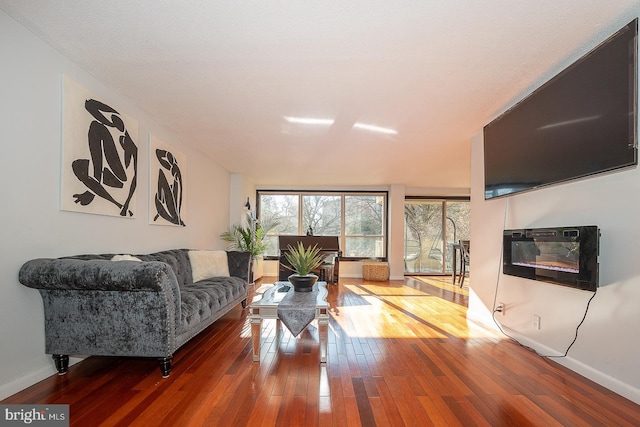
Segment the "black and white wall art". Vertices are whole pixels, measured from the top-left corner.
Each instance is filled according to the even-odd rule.
[[[66,76],[63,83],[63,120],[61,182],[61,210],[134,218],[136,211],[136,199],[138,148],[136,143],[138,136],[138,124],[136,120],[124,114],[105,101],[98,98],[93,94]]]
[[[186,226],[186,199],[185,194],[186,156],[150,134],[149,145],[150,185],[149,196],[149,224],[181,226]]]

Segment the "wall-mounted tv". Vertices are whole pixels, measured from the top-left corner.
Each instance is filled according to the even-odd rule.
[[[484,127],[484,151],[485,199],[508,195],[570,180],[637,165],[637,44],[638,20],[635,19],[609,38],[500,116]]]

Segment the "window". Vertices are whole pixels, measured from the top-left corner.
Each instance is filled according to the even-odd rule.
[[[264,256],[278,256],[278,240],[277,236],[280,234],[289,235],[296,235],[300,234],[299,217],[299,196],[286,194],[259,194],[258,205],[258,216],[261,225],[266,232],[267,250]]]
[[[368,258],[384,256],[384,247],[385,243],[383,230],[384,226],[384,217],[383,213],[384,203],[383,197],[378,195],[345,195],[345,244],[343,247],[343,251],[347,256],[368,257]]]
[[[344,258],[386,258],[387,192],[360,192],[356,193],[340,192],[292,192],[258,191],[258,217],[265,231],[269,245],[265,257],[275,257],[279,255],[278,235],[305,235],[310,232],[318,236],[338,236]]]
[[[466,199],[444,199],[408,198],[405,202],[405,235],[404,246],[405,274],[448,274],[452,273],[453,251],[453,244],[461,240],[469,240],[470,234],[470,202]]]
[[[302,195],[302,228],[305,232],[310,231],[312,234],[322,236],[336,236],[341,234],[342,214],[342,202],[340,196],[332,195]]]

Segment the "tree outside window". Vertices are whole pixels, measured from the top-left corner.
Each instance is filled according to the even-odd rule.
[[[265,240],[268,242],[266,256],[278,256],[279,252],[278,245],[278,235],[295,235],[299,233],[299,217],[298,213],[299,205],[299,195],[272,194],[260,195],[260,206],[259,219],[262,224],[277,224],[271,228],[264,227],[268,230]]]
[[[325,236],[339,236],[341,233],[341,196],[325,195],[304,195],[302,198],[302,212],[303,220],[302,225],[305,235],[310,226],[314,235]]]
[[[383,257],[385,252],[384,249],[384,237],[383,233],[384,223],[384,201],[383,197],[374,195],[356,195],[354,196],[345,196],[345,247],[344,252],[345,256],[364,257]]]

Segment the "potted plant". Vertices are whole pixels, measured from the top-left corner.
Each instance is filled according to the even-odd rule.
[[[284,255],[287,260],[291,265],[290,269],[295,272],[288,277],[290,283],[294,286],[294,290],[300,292],[311,292],[313,286],[318,279],[317,275],[310,273],[315,269],[321,265],[323,258],[317,245],[305,248],[300,241],[294,249],[290,244],[288,250]]]
[[[268,243],[264,239],[267,231],[262,227],[259,221],[251,214],[247,214],[247,225],[240,225],[236,224],[231,226],[229,230],[220,234],[221,239],[229,243],[229,249],[234,250],[250,252],[253,260],[250,281],[251,282],[263,276],[259,271],[260,262],[267,247]]]

